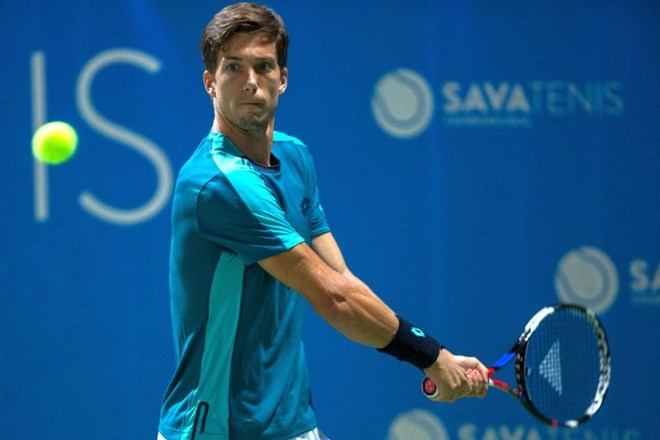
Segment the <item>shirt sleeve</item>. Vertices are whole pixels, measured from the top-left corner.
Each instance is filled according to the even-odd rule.
[[[323,234],[331,230],[325,216],[324,211],[320,202],[319,190],[317,180],[316,170],[312,156],[305,147],[306,158],[309,182],[308,184],[313,190],[313,196],[311,202],[309,218],[310,217],[311,237],[315,237]]]
[[[311,228],[311,236],[314,237],[318,236],[330,231],[330,228],[327,222],[322,206],[319,201],[318,194],[318,189],[314,199],[312,202],[312,206],[310,214]]]
[[[288,222],[274,192],[266,180],[257,173],[245,170],[229,174],[217,174],[202,190],[197,202],[197,210],[198,224],[201,236],[222,248],[240,255],[247,265],[290,249],[304,241]]]

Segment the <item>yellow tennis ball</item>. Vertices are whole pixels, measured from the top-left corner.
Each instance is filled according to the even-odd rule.
[[[69,159],[76,151],[78,140],[77,134],[73,127],[67,123],[60,121],[56,121],[47,123],[38,128],[35,132],[32,139],[32,151],[35,158],[42,162],[53,165],[61,164]]]

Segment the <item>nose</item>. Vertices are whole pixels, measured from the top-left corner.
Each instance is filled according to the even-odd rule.
[[[243,88],[245,92],[252,93],[256,92],[257,88],[257,84],[256,73],[253,69],[248,69],[246,80]]]

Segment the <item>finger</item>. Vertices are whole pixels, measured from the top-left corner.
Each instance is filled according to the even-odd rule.
[[[479,361],[479,365],[478,369],[480,372],[485,381],[487,382],[489,378],[489,369],[484,365],[480,362]]]
[[[477,397],[482,398],[485,396],[488,390],[488,382],[487,378],[484,378],[481,371],[474,370],[473,377],[474,382],[475,380],[475,393]]]
[[[470,359],[466,359],[466,364],[467,362],[470,366],[466,367],[469,368],[474,369],[478,371],[484,379],[484,380],[488,380],[489,374],[489,369],[482,363],[476,358],[468,358]]]
[[[471,386],[471,396],[479,397],[483,397],[487,388],[487,382],[485,382],[481,374],[481,372],[475,369],[471,369],[467,371]]]

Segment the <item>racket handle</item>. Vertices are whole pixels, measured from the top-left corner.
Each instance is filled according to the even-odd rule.
[[[439,391],[435,383],[428,376],[423,379],[422,384],[421,383],[422,390],[426,397],[430,399],[437,397],[439,395]]]
[[[439,395],[439,391],[436,385],[427,375],[423,380],[421,384],[422,391],[427,398],[432,399]],[[489,386],[497,386],[489,376],[488,383]]]

